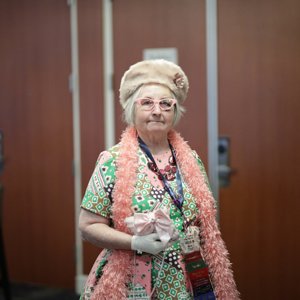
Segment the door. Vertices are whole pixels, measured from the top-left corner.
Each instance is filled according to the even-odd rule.
[[[298,284],[300,264],[299,224],[300,198],[299,186],[300,174],[299,168],[300,160],[299,122],[300,116],[300,63],[299,59],[300,47],[300,2],[291,0],[285,1],[218,1],[219,27],[219,101],[220,135],[229,136],[231,145],[230,154],[232,168],[236,169],[236,174],[232,176],[230,187],[221,189],[220,197],[221,229],[230,253],[238,286],[244,300],[299,299],[300,295]]]
[[[12,281],[38,283],[51,286],[73,287],[75,274],[74,249],[74,204],[72,166],[72,99],[69,91],[68,80],[71,69],[70,30],[70,19],[67,1],[55,0],[38,1],[34,0],[21,1],[15,0],[0,1],[0,33],[1,37],[0,58],[1,62],[0,79],[1,84],[0,95],[0,127],[4,134],[5,167],[0,179],[4,187],[4,213],[3,222],[5,242],[9,273]]]

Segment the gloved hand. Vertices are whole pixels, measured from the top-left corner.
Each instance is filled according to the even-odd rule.
[[[137,251],[149,253],[155,255],[162,251],[169,246],[161,242],[157,233],[152,233],[147,235],[141,236],[134,235],[132,238],[131,243],[131,249],[133,250],[137,250]]]

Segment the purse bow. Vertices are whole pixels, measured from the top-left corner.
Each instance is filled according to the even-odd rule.
[[[173,238],[176,231],[173,223],[169,216],[170,209],[165,208],[159,208],[147,213],[135,213],[133,216],[126,219],[126,222],[128,226],[133,232],[136,235],[143,236],[155,232],[157,233],[161,241],[166,244]]]

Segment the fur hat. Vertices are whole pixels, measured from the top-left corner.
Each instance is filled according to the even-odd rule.
[[[123,108],[126,102],[131,95],[140,87],[145,84],[155,83],[164,85],[170,89],[175,95],[178,102],[181,104],[183,103],[187,96],[189,85],[188,79],[182,69],[177,65],[171,62],[167,61],[163,59],[156,59],[154,60],[147,60],[139,62],[131,66],[124,74],[121,80],[120,88],[119,92],[120,102]]]

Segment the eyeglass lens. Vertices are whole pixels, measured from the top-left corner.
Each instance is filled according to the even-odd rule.
[[[172,99],[162,99],[158,101],[157,102],[153,100],[154,99],[149,99],[145,98],[140,100],[140,103],[144,109],[149,110],[153,109],[154,105],[157,103],[159,104],[160,109],[164,110],[168,110],[171,109],[174,103]]]

